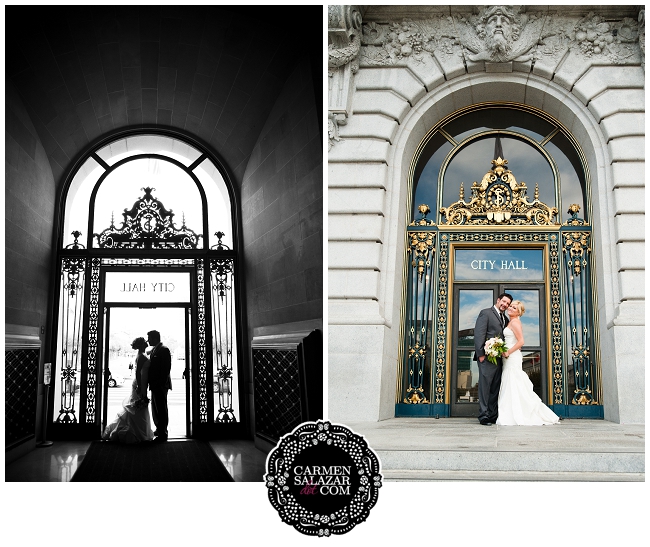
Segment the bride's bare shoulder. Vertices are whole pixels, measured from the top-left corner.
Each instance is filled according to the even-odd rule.
[[[517,317],[511,319],[508,325],[513,330],[522,330],[522,325],[520,319]]]

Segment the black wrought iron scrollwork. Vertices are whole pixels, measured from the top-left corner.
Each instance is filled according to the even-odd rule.
[[[75,250],[82,249],[86,248],[78,241],[79,237],[83,234],[79,231],[74,231],[70,234],[74,236],[74,242],[65,246],[66,249],[70,249]]]
[[[172,210],[166,209],[162,202],[153,196],[152,192],[155,188],[146,187],[141,189],[146,193],[135,202],[130,210],[124,209],[122,225],[119,229],[115,227],[113,215],[109,227],[98,234],[93,234],[100,248],[166,249],[196,249],[202,236],[186,226],[184,214],[181,228],[176,228],[173,220],[174,214]]]
[[[63,424],[73,424],[78,422],[77,412],[78,382],[77,375],[80,369],[81,336],[83,316],[83,292],[85,273],[86,259],[77,257],[62,257],[61,273],[62,277],[61,289],[60,338],[61,357],[59,363],[61,369],[60,378],[60,403],[59,414],[56,421]],[[66,248],[78,249],[79,245],[77,240],[81,233],[73,232],[76,241]]]
[[[202,423],[208,423],[207,372],[206,341],[206,321],[205,298],[205,284],[204,263],[203,259],[196,259],[197,285],[197,320],[198,342],[198,366],[199,380],[199,421]]]
[[[96,393],[98,365],[97,361],[98,347],[98,339],[99,317],[100,273],[101,259],[97,258],[91,259],[90,284],[90,298],[88,316],[88,347],[86,377],[86,423],[95,423],[96,415]]]
[[[217,250],[230,250],[230,247],[223,243],[222,240],[225,235],[226,234],[220,231],[219,231],[214,234],[217,238],[218,240],[217,244],[213,245],[210,249]]]
[[[234,363],[235,333],[233,280],[234,268],[234,260],[231,256],[222,258],[210,258],[210,265],[212,292],[212,314],[213,368],[213,392],[218,395],[218,410],[216,411],[215,422],[220,423],[228,423],[235,422],[236,418],[233,407],[234,400],[233,395],[236,380]],[[219,245],[224,234],[218,231]]]

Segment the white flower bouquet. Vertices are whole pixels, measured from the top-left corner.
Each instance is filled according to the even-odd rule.
[[[497,364],[497,358],[499,358],[509,349],[505,346],[505,342],[499,337],[494,337],[487,340],[484,346],[488,361],[495,365]]]

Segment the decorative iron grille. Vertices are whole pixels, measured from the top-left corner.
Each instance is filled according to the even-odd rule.
[[[81,336],[83,317],[84,286],[86,258],[62,258],[62,271],[60,316],[59,320],[60,336],[59,344],[60,352],[59,366],[60,370],[60,384],[57,391],[60,395],[60,406],[58,416],[56,420],[59,423],[78,423],[77,410],[80,366],[81,344]]]
[[[564,404],[564,381],[565,375],[562,354],[562,334],[563,330],[562,325],[560,278],[559,257],[559,234],[551,234],[549,248],[550,260],[551,327],[551,337],[552,341],[551,348],[551,363],[553,374],[553,404]]]
[[[218,395],[218,407],[216,411],[215,422],[222,423],[236,422],[236,418],[233,406],[233,391],[236,387],[236,381],[234,359],[236,343],[234,313],[234,293],[233,288],[234,258],[210,258],[210,265],[212,292],[212,340],[213,362],[213,392]]]
[[[459,193],[459,200],[448,207],[441,207],[440,211],[444,216],[447,225],[497,225],[501,224],[520,225],[553,225],[558,223],[554,219],[558,212],[557,208],[549,206],[539,200],[539,188],[536,184],[533,202],[528,201],[526,182],[517,182],[514,175],[507,167],[508,160],[499,156],[491,162],[493,166],[484,176],[480,184],[475,180],[471,188],[471,197],[469,202],[465,202],[464,186],[461,182]]]
[[[580,207],[573,204],[569,210],[571,218],[563,224],[567,227],[562,233],[562,248],[565,258],[564,262],[565,270],[564,274],[566,295],[565,306],[567,318],[567,341],[570,364],[568,368],[571,376],[567,378],[568,387],[573,391],[571,405],[586,405],[599,404],[596,395],[596,373],[593,359],[594,347],[592,335],[593,328],[592,319],[593,312],[591,300],[591,234],[585,220],[578,217]]]
[[[96,415],[96,406],[98,339],[99,320],[100,274],[101,259],[97,258],[91,258],[90,285],[90,291],[88,317],[88,346],[87,353],[86,386],[85,423],[91,424],[95,423]]]
[[[119,229],[115,227],[113,214],[111,220],[111,225],[100,233],[94,234],[99,248],[128,249],[196,249],[202,236],[187,227],[185,223],[185,218],[183,214],[182,226],[177,229],[173,221],[174,214],[172,210],[166,209],[160,200],[152,196],[152,192],[155,188],[146,187],[141,189],[146,193],[135,202],[130,210],[125,209],[123,213],[124,221]]]
[[[20,348],[5,351],[5,448],[8,449],[35,436],[38,387],[38,377],[40,350],[35,348],[25,349]]]
[[[58,397],[60,404],[56,422],[66,424],[73,424],[78,423],[79,417],[77,413],[79,408],[79,376],[81,369],[81,350],[86,268],[87,262],[86,257],[75,255],[62,257],[61,264],[59,331],[59,346],[60,356],[58,364],[60,369],[59,384],[55,386],[55,393]],[[66,252],[76,253],[85,247],[78,241],[82,233],[78,231],[73,231],[74,241],[65,247]]]
[[[297,350],[290,350],[270,348],[253,348],[254,387],[255,391],[255,433],[271,441],[276,442],[284,435],[290,432],[302,422],[299,360]]]
[[[510,243],[544,243],[548,250],[548,290],[550,294],[550,346],[549,367],[552,380],[552,405],[598,405],[599,384],[598,369],[594,355],[596,345],[593,335],[595,322],[591,268],[591,230],[584,220],[577,218],[578,206],[572,206],[573,217],[556,232],[514,231],[442,231],[425,217],[429,210],[428,206],[420,206],[421,218],[411,223],[407,229],[408,245],[407,253],[405,325],[402,380],[398,393],[398,402],[405,404],[444,404],[449,381],[448,374],[448,322],[451,314],[447,304],[453,281],[449,275],[449,247],[451,243],[505,244]],[[561,268],[560,254],[565,257]]]
[[[207,390],[208,380],[206,350],[206,321],[205,298],[205,284],[204,259],[196,259],[196,266],[197,288],[197,317],[199,376],[198,388],[199,406],[199,419],[200,423],[208,423],[208,403]]]
[[[405,382],[406,390],[403,402],[407,404],[430,403],[425,393],[429,391],[425,383],[430,376],[432,346],[429,337],[431,331],[434,281],[433,275],[436,232],[424,230],[433,225],[433,221],[427,219],[426,214],[431,211],[427,205],[420,205],[419,210],[422,215],[420,219],[411,223],[408,231],[409,243],[408,253],[411,257],[408,264],[408,272],[406,333],[407,342],[406,351],[407,361]]]

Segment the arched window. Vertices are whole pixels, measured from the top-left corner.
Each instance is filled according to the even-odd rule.
[[[557,208],[562,222],[572,216],[566,212],[570,204],[577,204],[587,220],[586,201],[586,165],[572,136],[557,122],[543,112],[524,110],[513,105],[492,105],[461,110],[437,125],[425,138],[419,152],[413,178],[414,184],[413,219],[419,205],[425,203],[435,212],[458,199],[461,182],[467,192],[474,180],[480,179],[490,166],[491,160],[496,159],[495,150],[496,140],[500,141],[502,157],[508,160],[508,167],[515,175],[517,180],[527,183],[531,200],[536,186],[539,190],[539,200],[549,206]]]
[[[157,329],[172,352],[172,393],[179,399],[175,426],[177,435],[212,435],[214,428],[236,428],[241,421],[238,361],[241,349],[236,273],[238,224],[234,194],[220,165],[203,146],[175,134],[155,133],[131,133],[109,139],[88,152],[72,170],[61,196],[57,266],[60,273],[58,292],[58,321],[54,352],[54,395],[51,407],[54,434],[69,435],[72,427],[96,438],[107,421],[112,419],[118,400],[108,388],[130,385],[133,378],[131,340]]]
[[[547,113],[520,104],[496,103],[471,106],[454,112],[431,128],[416,151],[411,166],[412,200],[408,206],[410,221],[407,231],[408,255],[405,271],[405,294],[402,369],[398,379],[397,415],[442,415],[469,416],[478,414],[478,367],[473,360],[474,324],[479,310],[493,305],[498,294],[506,291],[525,304],[527,312],[522,318],[524,333],[524,367],[540,398],[562,416],[602,416],[597,319],[596,293],[591,254],[591,213],[589,173],[579,143],[564,126]]]

